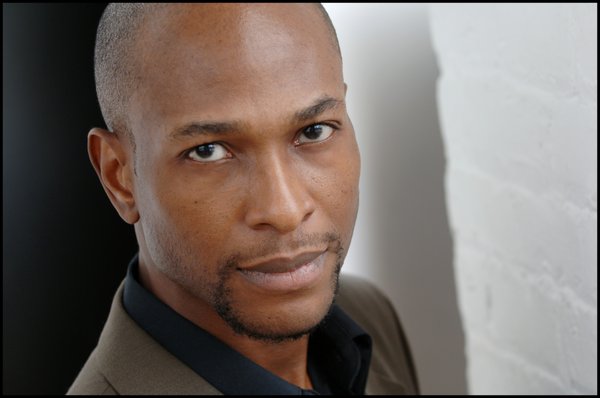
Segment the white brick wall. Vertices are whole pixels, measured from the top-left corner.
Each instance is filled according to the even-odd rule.
[[[458,5],[430,5],[432,35],[441,73],[438,83],[438,105],[447,161],[446,182],[447,206],[454,239],[456,283],[467,344],[468,378],[470,393],[522,394],[597,393],[597,4],[508,4]]]

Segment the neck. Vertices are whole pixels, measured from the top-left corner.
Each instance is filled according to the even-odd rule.
[[[259,341],[237,336],[236,338],[225,342],[231,347],[262,367],[290,383],[298,386],[304,389],[312,389],[312,384],[308,375],[307,368],[308,340],[308,336],[304,336],[298,340],[273,343]]]

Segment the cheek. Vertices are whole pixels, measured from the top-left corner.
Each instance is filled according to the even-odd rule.
[[[218,253],[227,252],[227,247],[236,215],[231,206],[235,191],[211,179],[181,173],[170,173],[156,169],[147,173],[148,177],[138,193],[139,198],[140,218],[149,250],[156,253],[161,250],[165,252],[163,256],[171,256],[187,264],[196,264],[205,268],[217,263],[220,259]]]
[[[354,226],[358,207],[360,168],[360,158],[357,146],[354,139],[345,145],[342,150],[338,150],[335,155],[331,157],[328,165],[321,170],[317,170],[313,179],[315,183],[315,193],[325,210],[331,218],[340,232],[350,233]]]
[[[335,185],[337,190],[335,198],[334,207],[337,211],[336,215],[338,218],[340,225],[343,225],[343,232],[351,234],[353,228],[355,223],[358,208],[359,194],[359,166],[355,164],[345,167],[345,173],[340,175]]]

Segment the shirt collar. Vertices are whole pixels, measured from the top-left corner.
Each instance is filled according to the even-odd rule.
[[[286,381],[263,368],[225,344],[212,335],[185,318],[161,301],[138,282],[138,259],[137,254],[129,264],[124,288],[123,303],[127,312],[139,325],[167,350],[224,394],[241,395],[247,394],[258,395],[311,395],[316,391],[302,389]],[[309,372],[314,381],[318,380],[314,387],[326,392],[350,394],[364,394],[371,354],[371,338],[355,322],[336,305],[333,305],[326,320],[311,336],[309,342]]]

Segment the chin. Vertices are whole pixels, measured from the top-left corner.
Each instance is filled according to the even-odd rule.
[[[306,307],[301,310],[295,310],[284,313],[253,313],[249,316],[236,316],[232,314],[225,319],[230,326],[237,334],[244,335],[253,339],[269,342],[279,342],[296,340],[313,332],[321,323],[326,317],[332,304],[332,300],[325,305],[320,305],[318,308],[314,306],[307,311]]]
[[[337,290],[338,278],[338,272],[335,272],[331,279],[325,282],[316,290],[265,299],[256,299],[240,298],[236,300],[220,300],[215,307],[217,312],[233,330],[237,334],[267,342],[279,342],[296,340],[309,334],[317,328],[326,317],[331,307]],[[221,298],[226,298],[230,295],[224,294]]]

